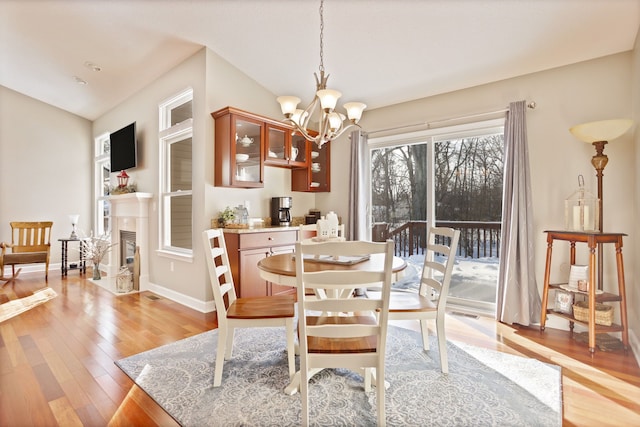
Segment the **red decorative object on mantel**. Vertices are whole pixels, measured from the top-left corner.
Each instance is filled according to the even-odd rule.
[[[120,188],[124,188],[127,187],[128,183],[129,177],[125,170],[122,170],[118,176],[117,174],[118,183],[119,183],[118,187]]]

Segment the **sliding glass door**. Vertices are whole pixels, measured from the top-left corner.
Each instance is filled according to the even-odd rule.
[[[501,123],[485,122],[463,127],[428,131],[421,134],[402,135],[370,140],[372,228],[373,240],[393,239],[396,244],[396,254],[406,259],[409,264],[408,273],[396,286],[416,290],[425,247],[426,231],[430,225],[451,227],[462,231],[450,292],[450,306],[458,306],[461,310],[493,315],[495,308],[502,199],[503,131]]]

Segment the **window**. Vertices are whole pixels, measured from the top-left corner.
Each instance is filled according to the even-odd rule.
[[[392,238],[396,243],[396,254],[406,259],[416,272],[420,271],[423,258],[427,227],[432,225],[451,227],[462,231],[450,290],[449,303],[471,311],[492,314],[495,309],[502,202],[502,184],[504,139],[502,119],[370,140],[372,228],[372,236],[377,240]],[[417,287],[417,277],[408,279],[402,286]]]
[[[162,103],[159,107],[160,121],[160,163],[159,167],[160,191],[159,225],[160,247],[161,252],[178,256],[191,256],[193,247],[192,234],[192,141],[193,129],[192,108],[193,90],[189,89]]]
[[[98,136],[95,141],[94,178],[95,210],[94,227],[93,225],[94,234],[100,236],[109,232],[111,228],[110,203],[108,199],[110,191],[110,144],[109,133]]]

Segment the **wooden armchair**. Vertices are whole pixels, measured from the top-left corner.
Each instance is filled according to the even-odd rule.
[[[0,243],[1,252],[0,255],[0,280],[9,282],[15,279],[22,269],[15,270],[16,265],[26,264],[45,263],[45,279],[48,279],[48,270],[50,258],[50,246],[51,230],[53,222],[48,221],[46,222],[9,222],[12,229],[12,240],[11,244],[5,243]],[[4,277],[4,268],[10,264],[12,268],[12,277]],[[7,248],[11,248],[11,253],[7,252]]]

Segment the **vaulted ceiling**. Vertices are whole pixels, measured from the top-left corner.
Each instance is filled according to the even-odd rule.
[[[315,88],[313,73],[319,71],[320,0],[189,0],[1,0],[0,5],[0,85],[92,120],[97,118],[206,45],[276,95],[294,94],[309,102]],[[365,101],[369,109],[434,95],[631,50],[640,24],[640,0],[326,0],[324,6],[324,67],[330,75],[329,86],[343,92],[343,100]],[[101,68],[101,72],[92,71],[92,64]],[[80,86],[74,76],[88,83]]]

